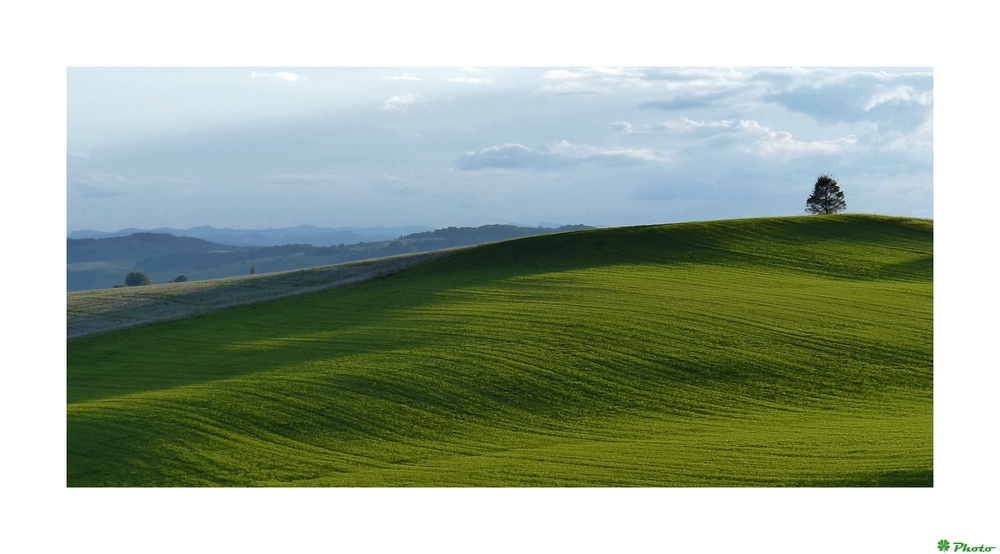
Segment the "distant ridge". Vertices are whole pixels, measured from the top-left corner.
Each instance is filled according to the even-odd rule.
[[[167,227],[151,229],[128,228],[113,232],[106,232],[90,230],[80,230],[69,232],[67,239],[83,239],[121,237],[141,233],[169,234],[180,237],[192,237],[219,244],[235,246],[272,246],[288,244],[306,244],[320,247],[363,242],[389,240],[400,235],[432,230],[432,227],[419,225],[392,227],[318,227],[310,225],[300,225],[295,227],[260,229],[245,229],[215,228],[211,226],[200,226],[187,229],[178,229]]]
[[[123,282],[126,274],[135,271],[145,272],[156,284],[168,283],[180,275],[195,281],[237,276],[285,271],[480,244],[534,235],[590,229],[583,225],[573,225],[556,228],[486,225],[479,227],[450,228],[393,236],[386,240],[375,240],[357,234],[355,239],[328,246],[317,246],[304,242],[290,242],[296,238],[302,239],[316,234],[290,238],[282,244],[269,246],[235,245],[224,239],[211,240],[162,232],[137,232],[129,235],[98,238],[67,238],[67,292],[110,288]],[[299,230],[318,229],[300,225]]]

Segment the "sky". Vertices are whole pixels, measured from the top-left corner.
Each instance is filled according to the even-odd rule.
[[[211,226],[250,229],[306,224],[329,227],[423,225],[438,227],[512,223],[524,225],[586,224],[600,227],[748,217],[804,214],[805,202],[819,174],[832,174],[844,191],[849,212],[933,218],[933,70],[928,67],[586,67],[73,67],[67,67],[67,230]]]

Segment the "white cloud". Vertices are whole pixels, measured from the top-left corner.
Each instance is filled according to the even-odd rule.
[[[740,139],[743,144],[741,149],[755,153],[764,157],[782,156],[787,157],[808,154],[833,154],[841,152],[857,144],[857,139],[852,137],[829,140],[802,142],[793,139],[791,133],[780,131],[774,131],[751,120],[740,120],[736,128],[740,135]]]
[[[564,70],[549,70],[543,74],[542,78],[549,79],[578,79],[584,77],[584,73],[576,73]]]
[[[793,111],[809,115],[818,121],[826,123],[850,123],[862,121],[877,121],[880,126],[909,127],[917,124],[933,103],[933,74],[922,72],[896,73],[861,71],[848,72],[826,69],[816,69],[800,75],[780,72],[776,70],[765,70],[760,72],[763,78],[756,86],[764,92],[762,100],[775,103]],[[884,106],[891,109],[875,109]]]
[[[464,71],[469,72],[478,73],[482,72],[482,70],[478,68],[466,66],[461,69]]]
[[[541,78],[556,83],[542,86],[539,91],[545,93],[562,94],[608,93],[607,87],[611,86],[652,89],[656,81],[647,78],[647,72],[641,69],[629,68],[589,67],[585,68],[559,69],[545,71]]]
[[[634,126],[627,122],[616,122],[612,124],[612,129],[619,134],[633,134],[637,135],[655,133],[665,133],[669,132],[678,133],[686,133],[698,130],[708,130],[732,128],[732,120],[704,121],[695,121],[686,117],[682,117],[674,121],[668,121],[651,125]]]
[[[919,92],[911,86],[901,85],[890,89],[883,89],[878,91],[867,101],[863,107],[864,111],[868,111],[880,105],[890,103],[897,103],[910,104],[915,103],[925,107],[932,104],[932,91]]]
[[[457,77],[456,77],[447,79],[448,82],[460,83],[479,84],[487,84],[492,83],[492,80],[488,78]]]
[[[279,80],[292,82],[304,79],[304,78],[294,73],[288,72],[266,72],[252,71],[250,75],[253,78],[269,78]]]
[[[622,121],[611,123],[611,128],[616,132],[622,134],[629,134],[633,132],[633,127],[630,123]]]
[[[398,76],[389,76],[383,77],[384,80],[395,81],[420,81],[421,79],[415,76],[409,75],[400,75]]]
[[[933,149],[933,118],[929,117],[911,133],[891,133],[881,139],[882,144],[878,147],[881,151],[906,153],[927,159],[932,159]]]
[[[594,67],[586,69],[587,72],[599,75],[608,76],[621,76],[626,75],[626,72],[620,69],[611,68],[603,67]]]
[[[402,107],[416,102],[418,95],[414,94],[409,94],[402,96],[393,96],[386,100],[382,108],[384,110],[402,109]]]
[[[605,91],[587,85],[579,81],[568,80],[544,85],[538,89],[538,92],[560,95],[565,94],[604,94]]]
[[[660,162],[665,161],[669,158],[664,152],[646,148],[596,147],[589,145],[575,145],[565,140],[562,140],[548,147],[547,151],[570,160],[583,161],[593,161],[599,159],[615,159]]]
[[[476,152],[467,152],[458,162],[458,167],[463,170],[496,169],[545,169],[575,165],[585,163],[599,163],[617,165],[624,163],[649,162],[659,163],[668,161],[669,157],[665,152],[644,148],[599,147],[583,144],[574,144],[563,140],[552,144],[533,149],[517,143],[509,143],[499,146],[491,146]]]
[[[602,82],[630,86],[638,86],[642,88],[652,88],[652,83],[646,80],[646,75],[644,71],[636,69],[626,69],[602,67],[593,67],[582,70],[587,77],[598,80]]]
[[[860,141],[854,136],[823,140],[805,141],[795,139],[790,132],[773,130],[754,120],[716,120],[698,121],[685,117],[654,124],[634,126],[626,122],[615,122],[612,127],[619,137],[627,135],[633,140],[668,141],[671,151],[685,152],[685,157],[698,156],[707,151],[750,154],[767,159],[789,159],[805,155],[834,155],[858,148]],[[640,159],[666,159],[659,151],[637,149],[629,155]]]
[[[700,122],[692,120],[686,117],[682,117],[675,121],[670,121],[657,124],[651,128],[655,131],[689,132],[701,129],[719,129],[732,127],[732,121],[728,120],[708,121],[704,121]]]
[[[459,169],[470,170],[489,168],[509,168],[535,166],[547,162],[545,154],[517,143],[506,143],[499,146],[491,146],[484,148],[478,152],[468,151],[458,162]]]
[[[645,148],[638,149],[632,148],[620,148],[612,149],[599,149],[592,155],[612,159],[618,159],[651,162],[664,162],[669,161],[669,157],[665,152],[657,150]]]

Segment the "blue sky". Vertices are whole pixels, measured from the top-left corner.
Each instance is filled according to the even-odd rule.
[[[332,227],[394,225],[471,226],[495,223],[623,225],[804,213],[805,201],[818,174],[832,173],[845,192],[849,211],[933,218],[933,70],[926,67],[797,68],[793,67],[342,67],[116,68],[70,67],[67,71],[67,230],[198,226],[258,228],[308,224]]]

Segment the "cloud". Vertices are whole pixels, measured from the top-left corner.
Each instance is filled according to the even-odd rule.
[[[774,131],[751,120],[741,120],[736,127],[741,145],[740,149],[754,153],[763,157],[791,157],[807,154],[835,154],[843,151],[855,145],[857,141],[855,137],[841,138],[832,140],[811,141],[807,142],[794,140],[791,133],[780,131]]]
[[[643,69],[629,68],[592,67],[583,69],[583,73],[591,79],[604,83],[615,84],[621,86],[637,86],[641,88],[651,88],[653,84],[646,80],[646,73]]]
[[[315,183],[324,184],[343,184],[350,180],[344,176],[333,174],[277,174],[264,177],[262,182],[277,184],[311,184]]]
[[[653,68],[584,67],[578,68],[546,70],[541,78],[549,81],[572,82],[577,83],[578,89],[594,92],[612,92],[608,87],[617,87],[665,90],[677,96],[692,97],[697,95],[691,91],[696,91],[700,94],[718,92],[736,87],[745,88],[750,77],[747,73],[731,69],[675,69]],[[557,94],[575,92],[566,85],[557,89],[552,84],[540,87],[539,91]],[[600,87],[599,91],[594,91],[594,87]],[[656,107],[654,102],[648,107]]]
[[[405,106],[416,102],[418,95],[414,94],[408,94],[403,96],[393,96],[386,100],[382,108],[384,110],[389,110],[400,109]]]
[[[576,69],[573,71],[563,69],[549,70],[544,73],[542,78],[549,79],[594,79],[609,82],[625,82],[637,80],[641,80],[645,74],[644,70],[633,68],[586,67]]]
[[[878,148],[880,152],[902,153],[922,159],[930,163],[933,158],[933,118],[929,117],[911,133],[904,133],[889,131],[883,136],[878,136]]]
[[[492,80],[488,78],[457,77],[456,77],[447,79],[448,82],[460,83],[479,84],[487,84],[492,83]]]
[[[703,121],[698,121],[692,120],[686,117],[682,117],[675,121],[662,122],[651,127],[655,132],[662,132],[666,131],[675,132],[690,132],[700,130],[726,129],[732,127],[733,121],[729,120]]]
[[[304,78],[294,73],[281,71],[272,73],[268,72],[252,71],[250,74],[251,78],[266,78],[284,81],[295,82],[293,81],[303,80]]]
[[[462,83],[475,85],[488,84],[492,83],[492,79],[484,74],[483,70],[473,67],[465,67],[461,70],[472,75],[461,75],[453,77],[447,79],[447,82],[456,83]]]
[[[415,76],[409,75],[400,75],[398,76],[387,76],[383,77],[384,80],[395,81],[420,81],[421,79]]]
[[[645,102],[639,105],[640,108],[648,109],[671,110],[694,109],[711,106],[740,92],[740,90],[730,89],[711,93],[692,95],[680,95],[670,100]]]
[[[683,117],[671,121],[635,126],[626,122],[615,122],[611,128],[620,136],[645,140],[650,139],[660,142],[667,141],[672,151],[681,152],[688,158],[697,157],[706,149],[724,153],[744,153],[771,159],[776,157],[789,158],[810,154],[836,154],[858,146],[858,139],[852,136],[826,140],[804,141],[796,140],[790,132],[772,130],[754,120],[720,120],[698,121]]]
[[[611,127],[616,133],[625,134],[629,134],[634,132],[633,127],[630,123],[622,121],[611,123]]]
[[[676,120],[652,124],[643,125],[636,127],[627,122],[614,122],[611,127],[616,133],[621,134],[637,135],[659,133],[687,133],[700,130],[713,130],[731,128],[733,123],[731,120],[703,121],[696,121],[686,117],[682,117]]]
[[[570,94],[583,95],[607,94],[607,91],[591,86],[579,81],[563,81],[544,85],[537,90],[541,93],[557,95],[572,95]]]
[[[591,67],[587,68],[561,69],[548,70],[543,73],[541,78],[548,81],[554,81],[540,87],[537,92],[549,94],[606,94],[611,92],[609,85],[617,85],[636,86],[647,88],[652,85],[643,80],[643,71],[631,68],[625,69],[601,67]]]
[[[500,146],[491,146],[483,149],[478,152],[468,152],[458,162],[459,169],[466,170],[472,170],[488,168],[505,168],[536,167],[549,164],[549,157],[547,153],[531,149],[523,145],[515,143],[507,143]]]
[[[606,165],[617,165],[648,162],[660,163],[668,160],[667,154],[661,151],[644,148],[596,147],[588,145],[575,145],[564,140],[550,145],[544,145],[537,149],[532,149],[517,143],[509,143],[499,146],[491,146],[476,152],[468,152],[456,163],[460,170],[501,169],[529,169],[540,170],[589,163],[598,163]]]
[[[928,106],[932,104],[932,91],[926,91],[920,92],[910,86],[901,85],[890,89],[883,88],[874,94],[864,105],[862,109],[868,111],[881,105],[889,103],[898,104],[918,104],[922,106]]]
[[[542,78],[547,79],[579,79],[585,77],[584,73],[572,72],[565,70],[549,70],[543,74]]]
[[[642,77],[646,80],[664,82],[670,89],[674,89],[678,85],[694,84],[699,88],[724,88],[735,85],[742,85],[749,81],[753,72],[741,69],[729,68],[698,67],[693,68],[650,68],[642,71]]]
[[[915,72],[896,74],[881,72],[835,72],[831,70],[817,71],[777,78],[771,85],[771,91],[761,96],[763,101],[776,103],[790,110],[809,115],[818,121],[837,123],[870,120],[884,125],[912,128],[921,124],[925,115],[932,107],[933,76],[929,73]]]

